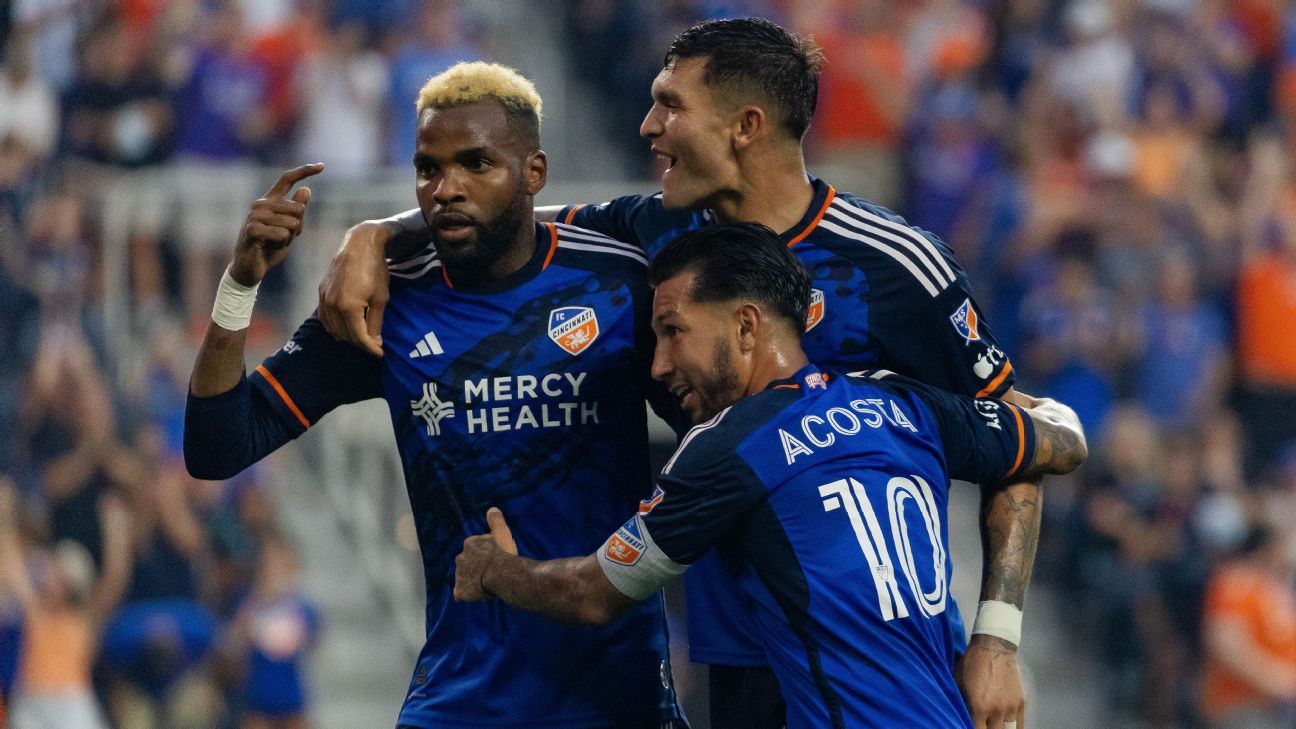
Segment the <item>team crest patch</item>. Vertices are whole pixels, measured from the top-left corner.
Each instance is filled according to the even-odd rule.
[[[965,299],[961,306],[949,317],[956,331],[965,339],[967,344],[981,339],[978,330],[978,317],[969,299]]]
[[[632,517],[611,537],[606,547],[605,556],[610,560],[616,563],[629,566],[634,564],[640,559],[646,546],[640,533],[637,521],[639,517]]]
[[[598,322],[594,309],[587,307],[562,307],[551,311],[549,320],[548,335],[557,345],[572,355],[578,355],[597,339],[600,333]]]
[[[827,381],[825,376],[818,371],[809,373],[805,376],[804,381],[807,390],[827,390]]]
[[[812,289],[806,325],[806,331],[809,331],[822,321],[824,315],[825,303],[825,299],[823,291],[816,289]]]
[[[648,500],[641,500],[638,511],[639,515],[648,513],[660,503],[664,497],[664,492],[660,486],[656,486],[652,495]]]

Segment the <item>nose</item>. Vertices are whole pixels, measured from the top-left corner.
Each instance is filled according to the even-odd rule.
[[[673,363],[670,357],[667,346],[659,342],[655,348],[650,373],[653,379],[663,381],[670,376],[673,371]]]
[[[641,124],[639,131],[641,137],[648,139],[652,139],[662,134],[662,126],[659,119],[659,105],[654,103],[645,116]]]
[[[433,190],[433,196],[436,202],[442,206],[466,201],[466,189],[460,176],[452,171],[448,171],[443,174]]]

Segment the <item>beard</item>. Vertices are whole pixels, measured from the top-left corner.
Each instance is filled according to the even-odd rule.
[[[699,413],[696,422],[703,422],[709,420],[741,398],[741,393],[738,374],[733,362],[732,347],[725,341],[720,339],[717,343],[711,375],[705,383],[699,383],[698,392]]]
[[[477,234],[474,240],[446,242],[441,239],[437,231],[433,228],[433,238],[440,259],[454,273],[475,277],[483,274],[516,243],[518,231],[530,212],[526,195],[518,194],[511,205],[493,219],[475,224]]]

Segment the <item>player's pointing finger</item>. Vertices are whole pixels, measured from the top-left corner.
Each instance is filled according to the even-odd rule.
[[[319,174],[323,171],[325,165],[318,163],[312,163],[285,171],[276,181],[264,197],[271,198],[284,198],[295,184],[306,178]]]
[[[494,538],[499,548],[506,553],[516,555],[518,551],[509,527],[506,522],[501,510],[492,506],[487,513],[487,519],[491,534]]]

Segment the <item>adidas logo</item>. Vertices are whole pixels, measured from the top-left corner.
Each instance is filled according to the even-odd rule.
[[[414,349],[410,351],[408,355],[411,359],[434,355],[442,355],[444,351],[434,332],[429,331],[422,338]]]

